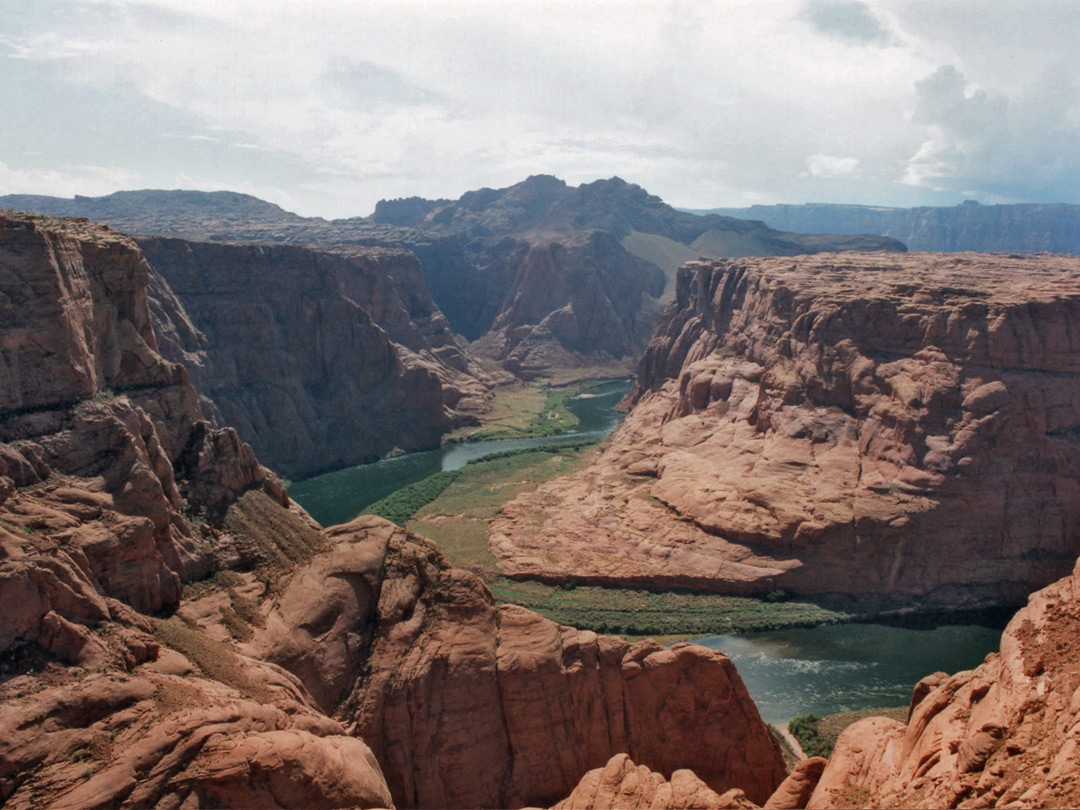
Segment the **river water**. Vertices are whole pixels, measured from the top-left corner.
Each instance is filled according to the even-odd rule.
[[[913,629],[873,624],[847,624],[695,639],[698,643],[721,650],[733,660],[766,722],[782,723],[797,715],[811,712],[821,715],[865,708],[907,705],[915,682],[936,670],[952,673],[977,666],[988,652],[996,651],[1002,626],[945,625],[930,629]],[[601,441],[622,421],[623,414],[613,408],[630,391],[630,381],[613,381],[596,387],[566,404],[581,422],[575,429],[553,437],[460,444],[356,466],[294,483],[288,491],[317,521],[327,526],[350,520],[370,504],[396,490],[440,471],[459,469],[472,460],[503,451],[574,441]]]
[[[624,414],[614,408],[633,386],[630,380],[613,380],[593,386],[584,394],[567,401],[567,407],[580,421],[575,428],[555,436],[540,438],[512,439],[448,445],[435,450],[413,453],[344,469],[293,483],[288,494],[324,526],[345,522],[360,514],[365,507],[401,488],[438,472],[459,469],[469,462],[500,452],[568,442],[597,442],[606,437],[622,420]]]
[[[811,712],[822,715],[861,709],[908,705],[915,682],[939,670],[953,674],[979,665],[988,653],[997,651],[1003,624],[995,622],[990,626],[964,625],[942,625],[926,630],[876,624],[844,624],[746,634],[739,636],[707,636],[693,641],[724,652],[735,664],[766,723],[785,723],[794,716]]]

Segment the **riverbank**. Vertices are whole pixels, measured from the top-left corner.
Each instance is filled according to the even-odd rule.
[[[445,436],[443,445],[513,439],[552,437],[569,431],[580,425],[580,419],[568,406],[568,402],[591,392],[603,389],[610,384],[628,382],[627,377],[614,377],[572,384],[565,387],[520,383],[495,389],[490,412],[483,417],[480,425],[462,427]]]

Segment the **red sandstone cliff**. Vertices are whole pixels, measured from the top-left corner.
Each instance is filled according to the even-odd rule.
[[[623,751],[665,774],[689,764],[713,787],[765,798],[784,774],[779,753],[730,662],[723,655],[690,645],[633,644],[555,625],[519,608],[497,607],[479,578],[448,565],[433,545],[374,517],[320,532],[230,429],[216,430],[204,421],[185,370],[159,355],[146,300],[149,268],[134,243],[109,229],[84,223],[4,213],[0,218],[0,302],[8,314],[0,327],[0,389],[6,398],[0,418],[0,799],[6,807],[335,807],[512,805],[566,795],[587,771]]]
[[[445,319],[429,298],[416,258],[409,252],[370,248],[343,248],[330,253],[289,246],[234,245],[142,237],[139,243],[152,267],[150,306],[163,355],[186,366],[208,412],[218,424],[234,426],[262,460],[284,475],[298,478],[329,469],[375,460],[395,450],[430,449],[449,428],[472,421],[487,405],[489,389],[479,368],[461,351]]]
[[[865,608],[957,607],[1018,600],[1070,568],[1080,548],[1080,402],[1075,395],[1080,370],[1080,260],[1069,257],[847,254],[689,263],[680,271],[678,291],[643,359],[634,409],[598,461],[585,471],[544,485],[505,507],[488,536],[503,569],[513,575],[760,593],[778,589],[821,597],[853,597]]]
[[[266,628],[256,635],[251,651],[296,673],[327,710],[333,709],[376,753],[397,806],[430,808],[511,807],[556,800],[570,793],[586,772],[622,752],[662,773],[690,767],[715,790],[739,789],[762,802],[785,776],[779,749],[758,714],[733,665],[721,654],[688,643],[665,649],[650,641],[635,644],[559,626],[517,606],[497,606],[479,577],[449,566],[433,544],[377,518],[364,517],[326,531],[336,544],[295,577],[268,609]],[[309,597],[314,591],[326,595],[316,605]]]
[[[0,370],[0,790],[5,807],[383,806],[390,798],[371,751],[318,711],[298,681],[279,668],[242,658],[176,623],[154,622],[144,614],[172,610],[180,603],[181,584],[229,566],[265,566],[286,554],[300,560],[320,539],[303,516],[287,511],[284,491],[231,429],[215,430],[204,421],[184,369],[158,355],[146,300],[148,266],[132,241],[98,225],[5,213],[0,216],[0,343],[3,361]]]

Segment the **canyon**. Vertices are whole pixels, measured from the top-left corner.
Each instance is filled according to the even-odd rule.
[[[571,187],[554,177],[538,175],[510,187],[469,192],[456,201],[413,199],[382,201],[370,217],[333,220],[300,217],[249,196],[228,192],[211,193],[155,191],[120,192],[101,198],[76,197],[72,200],[22,195],[0,197],[0,207],[8,205],[49,215],[90,217],[129,233],[176,237],[192,241],[284,243],[324,250],[346,245],[409,250],[420,260],[425,286],[454,331],[472,343],[469,352],[492,361],[521,379],[565,381],[631,372],[646,345],[672,287],[673,272],[683,260],[700,256],[785,255],[847,249],[903,251],[903,243],[883,237],[810,235],[777,232],[761,224],[724,217],[699,217],[678,211],[639,187],[617,178]]]
[[[4,304],[0,498],[0,707],[0,799],[9,807],[430,807],[517,806],[568,796],[584,774],[621,752],[665,773],[689,764],[714,791],[764,802],[785,776],[781,752],[725,656],[693,645],[634,644],[554,624],[518,607],[497,607],[482,580],[447,563],[433,544],[375,517],[323,530],[301,511],[233,430],[209,425],[184,368],[159,354],[149,306],[150,266],[134,241],[105,227],[78,221],[6,213],[0,216],[0,287]]]
[[[570,188],[552,178],[533,178],[509,190],[481,190],[455,201],[392,200],[363,222],[313,223],[242,195],[185,197],[195,221],[209,197],[222,203],[212,218],[182,235],[130,237],[86,220],[0,212],[0,730],[0,803],[12,807],[656,807],[1023,806],[1075,804],[1075,625],[1080,612],[1080,366],[1080,261],[1071,257],[884,252],[795,254],[831,240],[758,242],[766,256],[687,261],[666,293],[660,259],[730,226],[719,218],[696,224],[621,180]],[[915,686],[908,723],[870,718],[846,730],[829,761],[808,758],[790,771],[730,659],[698,644],[632,641],[559,625],[519,606],[497,603],[481,576],[450,564],[435,543],[372,515],[322,528],[293,501],[275,471],[302,473],[435,443],[450,428],[482,417],[493,386],[506,379],[595,374],[625,362],[643,348],[627,420],[584,468],[517,497],[488,526],[488,544],[504,574],[521,579],[804,598],[861,612],[921,612],[1028,602],[1004,633],[1001,650],[971,672],[933,674]],[[453,303],[481,306],[466,338],[437,296],[423,245],[484,271],[469,278],[503,291]],[[737,234],[746,240],[787,239],[753,225]],[[230,242],[255,231],[263,245]]]
[[[1070,257],[955,254],[821,254],[814,256],[690,262],[680,270],[677,293],[641,362],[631,413],[595,462],[580,473],[548,482],[506,506],[489,528],[489,544],[503,572],[514,577],[763,595],[777,590],[858,611],[956,609],[1016,603],[1069,570],[1080,552],[1080,469],[1077,328],[1080,318],[1080,262]]]

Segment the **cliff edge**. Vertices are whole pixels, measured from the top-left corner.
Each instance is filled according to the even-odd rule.
[[[1074,396],[1080,376],[1080,260],[1070,257],[949,254],[822,254],[817,256],[691,262],[680,269],[678,289],[641,363],[633,410],[598,460],[582,472],[549,483],[507,505],[488,533],[503,570],[513,576],[763,594],[777,589],[865,610],[955,608],[1017,602],[1070,569],[1080,549],[1080,401]]]

